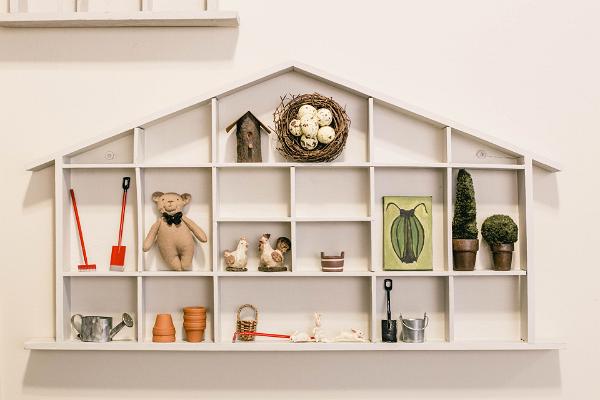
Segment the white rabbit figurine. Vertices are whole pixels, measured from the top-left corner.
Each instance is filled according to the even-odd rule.
[[[313,337],[315,342],[320,342],[325,343],[329,342],[329,339],[323,334],[321,326],[321,314],[315,311],[314,316],[314,323],[315,325],[313,329]]]
[[[368,342],[363,331],[354,328],[350,330],[352,331],[342,331],[334,340],[337,342]]]

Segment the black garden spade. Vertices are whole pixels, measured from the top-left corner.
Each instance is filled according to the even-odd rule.
[[[396,204],[392,202],[387,204],[386,212],[390,206],[395,206],[399,211],[399,215],[395,218],[391,226],[390,235],[391,242],[395,255],[404,263],[413,263],[417,261],[423,250],[425,239],[425,233],[424,228],[421,222],[415,214],[416,209],[422,205],[427,214],[428,212],[426,205],[422,203],[417,204],[414,208],[406,210],[401,208]]]

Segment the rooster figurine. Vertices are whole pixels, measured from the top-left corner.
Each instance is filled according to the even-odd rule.
[[[227,271],[242,272],[247,270],[247,263],[248,259],[247,255],[248,247],[248,243],[245,237],[241,237],[238,243],[236,250],[232,251],[226,249],[223,253]]]
[[[259,271],[266,272],[278,272],[287,271],[287,266],[283,265],[284,261],[284,254],[291,249],[291,243],[289,239],[285,237],[281,237],[277,239],[275,249],[272,248],[269,241],[271,235],[267,233],[262,235],[259,241],[259,250],[260,256]]]

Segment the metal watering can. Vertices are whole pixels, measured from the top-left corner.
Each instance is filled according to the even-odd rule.
[[[83,316],[80,314],[76,314],[71,317],[71,323],[73,327],[78,333],[77,337],[84,342],[109,342],[125,326],[132,327],[134,323],[132,318],[129,314],[125,313],[122,316],[122,320],[118,325],[113,328],[112,325],[112,317],[96,316]]]

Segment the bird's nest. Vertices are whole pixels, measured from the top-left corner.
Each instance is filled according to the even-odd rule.
[[[351,122],[344,108],[331,98],[328,98],[318,93],[311,94],[291,95],[286,95],[281,98],[281,102],[274,113],[274,121],[276,133],[278,137],[279,143],[277,147],[279,151],[286,159],[298,162],[330,162],[335,160],[342,152],[346,143]],[[324,108],[331,110],[333,118],[330,126],[335,130],[335,137],[332,142],[327,144],[319,143],[315,149],[309,150],[304,149],[301,145],[300,137],[296,137],[289,132],[289,124],[292,120],[297,118],[298,111],[301,105],[309,104],[317,109]]]

